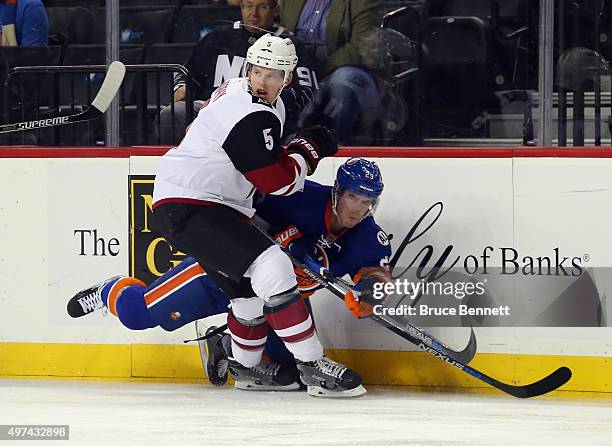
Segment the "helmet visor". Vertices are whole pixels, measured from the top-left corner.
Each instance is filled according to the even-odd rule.
[[[379,200],[379,196],[370,196],[348,188],[341,188],[335,187],[333,191],[333,200],[334,210],[341,223],[345,226],[351,227],[358,223],[367,217],[374,214],[378,205]]]

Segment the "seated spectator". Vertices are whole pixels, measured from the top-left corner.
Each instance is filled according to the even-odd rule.
[[[300,119],[300,124],[306,126],[318,123],[336,129],[339,144],[350,145],[357,133],[374,124],[373,120],[379,113],[385,93],[385,87],[368,67],[364,65],[360,51],[372,34],[377,32],[381,24],[384,0],[285,0],[280,5],[281,23],[303,41],[311,56],[318,63],[319,75],[324,78],[320,90]]]
[[[47,45],[48,41],[49,24],[46,10],[41,0],[0,0],[0,20],[2,24],[2,46]]]
[[[274,20],[278,13],[278,0],[242,0],[240,3],[242,16],[242,20],[231,25],[215,27],[201,39],[194,48],[186,66],[192,76],[194,83],[194,115],[198,112],[214,90],[226,80],[240,76],[247,50],[263,33],[271,33],[278,36],[291,38],[294,42],[299,60],[294,79],[290,87],[283,90],[281,97],[285,105],[287,115],[284,136],[291,135],[297,128],[298,116],[312,97],[312,90],[319,88],[314,71],[310,69],[301,42],[281,27],[274,24]],[[179,76],[175,79],[174,106],[174,126],[171,106],[164,107],[160,115],[160,139],[162,144],[173,144],[179,142],[184,134],[186,123],[185,80]]]

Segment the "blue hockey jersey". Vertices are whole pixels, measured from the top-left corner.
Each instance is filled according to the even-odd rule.
[[[261,204],[256,206],[256,214],[272,226],[272,233],[280,232],[290,225],[295,225],[303,235],[305,239],[313,244],[319,261],[336,276],[340,277],[347,274],[353,277],[362,267],[386,267],[389,261],[391,250],[388,236],[375,222],[372,216],[367,217],[351,229],[345,229],[339,234],[334,234],[329,230],[333,211],[332,204],[332,187],[323,185],[307,180],[303,191],[286,197],[267,195]],[[321,287],[305,275],[298,274],[299,291],[313,291]]]
[[[335,275],[340,277],[347,274],[352,277],[363,267],[386,267],[391,253],[389,240],[385,232],[377,225],[372,217],[367,217],[353,228],[344,230],[339,234],[332,234],[329,228],[332,216],[331,187],[306,180],[304,190],[287,197],[268,195],[256,208],[257,214],[271,225],[278,233],[290,225],[295,225],[316,250],[318,260]],[[143,290],[145,302],[153,318],[166,330],[171,331],[195,320],[226,311],[230,301],[193,258],[187,258]],[[298,270],[297,275],[299,291],[306,296],[320,288],[318,283]],[[180,318],[171,317],[180,313]]]

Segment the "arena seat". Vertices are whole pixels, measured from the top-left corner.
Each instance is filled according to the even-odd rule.
[[[178,64],[185,65],[195,44],[175,43],[169,44],[155,44],[147,47],[144,64]],[[159,97],[162,105],[166,105],[172,97],[173,85],[173,75],[170,73],[161,73],[158,78],[156,75],[149,75],[147,81],[147,100],[148,104],[157,104],[157,91],[159,91]]]
[[[120,44],[141,44],[150,45],[156,43],[163,43],[168,42],[174,23],[175,8],[171,7],[148,6],[142,7],[134,6],[136,7],[121,7],[119,13],[120,39]],[[105,20],[106,8],[98,8],[92,11],[96,17],[96,30],[94,43],[105,43]]]
[[[37,66],[58,65],[60,58],[60,53],[61,47],[56,45],[48,46],[28,46],[2,47],[2,56],[3,62],[0,67],[0,87],[2,94],[0,98],[4,98],[5,84],[8,74],[12,68],[20,66]],[[26,102],[35,100],[43,105],[49,105],[49,78],[45,75],[33,75],[20,75],[16,82],[11,83],[11,91],[8,98],[11,105],[17,102]],[[34,98],[38,95],[38,101]],[[23,88],[20,86],[23,81]]]
[[[44,0],[44,4],[46,8],[53,7],[76,7],[78,6],[88,8],[93,7],[97,7],[104,3],[104,0]]]
[[[94,34],[96,23],[96,19],[90,9],[82,7],[59,7],[46,7],[49,21],[49,37],[50,41],[60,45],[75,44],[88,44],[93,43],[95,39]]]
[[[183,6],[180,10],[172,39],[172,43],[197,43],[208,31],[216,26],[229,24],[241,19],[240,8],[229,6]]]
[[[174,7],[178,8],[184,3],[183,0],[120,0],[120,7],[143,6],[155,6]]]
[[[0,99],[3,105],[2,119],[4,123],[17,122],[33,119],[41,118],[40,112],[44,113],[51,101],[51,81],[50,76],[43,74],[34,74],[20,75],[13,77],[7,89],[6,83],[8,75],[11,69],[22,66],[50,66],[59,64],[61,46],[52,45],[50,46],[28,46],[2,47],[3,62],[0,68]],[[19,144],[37,144],[40,135],[40,131],[34,132],[18,132],[14,134],[4,134],[0,139],[0,144],[4,145]]]
[[[145,56],[145,63],[176,64],[180,64],[184,65],[186,63],[190,56],[195,43],[166,43],[154,44],[147,48]]]
[[[88,105],[97,92],[104,77],[102,74],[77,74],[74,80],[74,87],[70,86],[69,76],[65,76],[61,81],[59,89],[60,104],[69,104]],[[106,63],[106,49],[104,45],[69,45],[66,49],[61,65],[102,65]],[[120,45],[120,60],[127,65],[142,63],[144,56],[144,45]],[[127,74],[123,83],[121,97],[125,103],[133,103],[134,74]]]
[[[446,17],[444,18],[431,18],[426,22],[423,32],[423,44],[425,49],[423,83],[423,94],[424,100],[423,109],[426,113],[427,136],[461,137],[476,136],[484,136],[485,129],[477,119],[492,105],[494,85],[489,68],[489,50],[485,25],[480,18],[472,17]]]
[[[533,55],[536,50],[530,46],[531,39],[529,33],[537,29],[530,16],[533,6],[526,0],[431,0],[428,10],[429,18],[426,23],[423,39],[427,52],[424,80],[425,91],[423,95],[428,103],[423,107],[434,106],[429,110],[438,117],[431,123],[430,130],[435,129],[429,136],[452,136],[475,137],[487,136],[488,116],[502,113],[504,107],[498,96],[506,92],[530,90],[537,79],[537,72],[534,68]],[[448,82],[453,82],[453,89],[449,88]],[[455,114],[450,110],[457,108]]]
[[[533,3],[528,0],[433,0],[429,6],[429,17],[472,17],[479,18],[484,26],[489,47],[489,55],[490,71],[495,78],[498,90],[503,90],[521,88],[529,88],[528,82],[528,60],[529,54],[528,41],[538,29],[537,13],[534,9]],[[532,36],[527,36],[530,31]]]

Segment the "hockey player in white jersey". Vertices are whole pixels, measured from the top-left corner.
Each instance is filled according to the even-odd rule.
[[[231,335],[230,368],[254,368],[260,361],[269,327],[276,332],[296,359],[302,380],[314,394],[356,396],[364,393],[359,374],[325,357],[311,317],[299,294],[292,264],[280,248],[248,223],[254,214],[253,199],[256,190],[273,195],[289,195],[302,189],[306,175],[313,173],[322,158],[334,155],[338,149],[333,133],[320,126],[301,130],[284,150],[279,144],[285,117],[280,92],[291,80],[297,60],[293,43],[288,39],[264,35],[249,48],[245,64],[245,77],[229,80],[214,92],[208,105],[200,111],[180,145],[163,156],[157,168],[153,199],[153,223],[173,247],[195,258],[232,301],[227,321]]]

